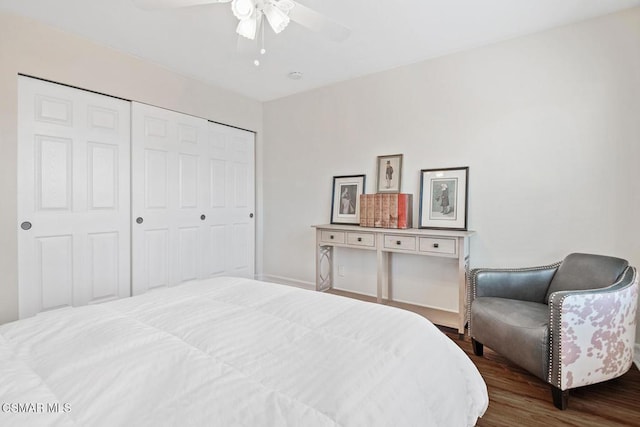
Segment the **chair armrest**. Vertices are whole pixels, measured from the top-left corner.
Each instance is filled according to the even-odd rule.
[[[561,390],[565,390],[611,379],[622,375],[631,367],[635,342],[636,318],[638,299],[638,276],[635,267],[627,267],[616,283],[605,288],[592,290],[560,291],[552,293],[549,300],[550,310],[550,329],[549,333],[550,359],[548,382]]]
[[[471,270],[469,275],[470,281],[470,291],[469,302],[478,297],[496,297],[543,303],[547,290],[552,279],[560,264],[560,262],[551,265],[525,268],[505,269],[496,269],[480,268]]]

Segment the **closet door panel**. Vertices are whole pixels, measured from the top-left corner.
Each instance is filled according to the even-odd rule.
[[[255,151],[255,135],[250,132],[210,122],[209,129],[207,172],[209,179],[207,206],[207,214],[212,228],[209,234],[211,250],[207,252],[205,262],[206,270],[205,275],[212,276],[225,274],[253,278],[255,274],[254,266],[255,260],[255,167],[254,163]]]
[[[134,274],[138,266],[143,268],[138,277],[144,279],[146,288],[151,289],[169,286],[169,230],[165,228],[159,229],[144,230],[143,239],[140,243],[145,246],[142,248],[136,248],[144,250],[143,257],[138,261],[137,256],[133,258],[133,263],[140,262],[143,264],[134,267]],[[136,292],[136,285],[133,286],[134,294],[142,292]],[[134,276],[134,285],[135,283],[136,277]]]
[[[139,294],[154,288],[172,286],[185,281],[202,277],[201,266],[205,244],[206,225],[201,216],[204,212],[204,191],[206,186],[203,150],[206,145],[207,124],[206,120],[139,103],[132,103],[132,210],[134,219],[132,237],[132,261],[133,295]]]
[[[202,242],[200,227],[179,227],[178,232],[179,255],[180,259],[178,264],[179,268],[179,282],[196,279],[200,277],[199,269],[201,262],[200,256],[202,252],[201,244]]]
[[[36,298],[40,299],[41,304],[37,311],[51,310],[73,304],[74,275],[73,268],[74,248],[73,237],[70,233],[36,238],[36,253],[35,264],[37,268],[34,286],[29,291]]]
[[[118,232],[102,232],[100,233],[90,233],[88,236],[89,242],[87,255],[88,255],[89,278],[90,290],[89,301],[96,302],[118,298],[118,289],[119,261],[118,252],[120,236]]]
[[[35,165],[36,195],[37,204],[35,208],[39,211],[52,211],[56,210],[71,211],[72,207],[72,181],[73,177],[72,164],[72,152],[73,140],[69,138],[59,138],[48,135],[35,135]]]
[[[224,274],[227,269],[227,258],[228,248],[226,245],[228,240],[226,236],[228,232],[228,226],[224,224],[213,224],[209,226],[208,241],[210,250],[205,253],[208,256],[203,260],[203,264],[205,271],[205,277],[215,276]]]
[[[18,189],[19,309],[20,318],[31,316],[43,310],[105,301],[130,295],[130,174],[130,104],[125,101],[40,80],[19,76],[18,159]]]
[[[166,150],[151,149],[149,148],[144,150],[143,179],[143,196],[146,209],[169,209],[169,204],[168,171],[169,163],[168,154]],[[136,177],[136,171],[133,176]],[[139,200],[136,200],[135,206]]]
[[[254,277],[255,228],[254,223],[254,134],[194,117],[142,104],[132,103],[132,165],[133,217],[138,220],[133,225],[133,293],[138,294],[157,287],[171,286],[189,280],[220,275]]]
[[[87,158],[88,170],[88,211],[113,210],[118,210],[118,201],[119,188],[118,184],[119,172],[119,147],[114,145],[92,142],[88,144]]]
[[[198,190],[199,184],[199,172],[198,174],[200,156],[191,154],[179,154],[179,207],[182,209],[195,209],[199,208],[201,204],[200,197]]]

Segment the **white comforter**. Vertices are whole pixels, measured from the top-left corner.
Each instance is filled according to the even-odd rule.
[[[403,310],[285,286],[236,278],[213,278],[104,304],[59,310],[0,326],[0,425],[119,426],[392,426],[472,426],[488,406],[487,388],[473,363],[453,342],[422,317]]]

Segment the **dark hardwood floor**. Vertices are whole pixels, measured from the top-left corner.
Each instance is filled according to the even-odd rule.
[[[635,365],[623,376],[606,382],[571,390],[567,409],[561,412],[553,405],[549,385],[510,362],[485,346],[483,358],[473,354],[470,338],[465,335],[461,341],[457,331],[449,328],[439,328],[456,343],[472,360],[483,377],[487,386],[490,401],[488,409],[482,418],[478,421],[477,426],[502,426],[506,427],[525,426],[539,426],[554,427],[559,426],[594,427],[640,426],[640,372]],[[373,298],[333,290],[329,292],[369,301]],[[425,316],[425,308],[403,304],[401,307]]]
[[[634,366],[623,376],[610,381],[571,390],[567,410],[561,411],[553,406],[550,389],[548,385],[491,350],[485,346],[483,357],[474,356],[469,336],[459,341],[457,331],[446,328],[441,328],[472,360],[483,377],[487,386],[490,401],[488,409],[483,417],[478,421],[477,426],[546,426],[550,427],[561,426],[599,427],[610,426],[640,426],[640,371]]]

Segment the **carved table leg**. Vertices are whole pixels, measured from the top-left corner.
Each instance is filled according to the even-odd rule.
[[[317,263],[316,290],[323,291],[332,288],[332,282],[333,246],[318,246]]]

